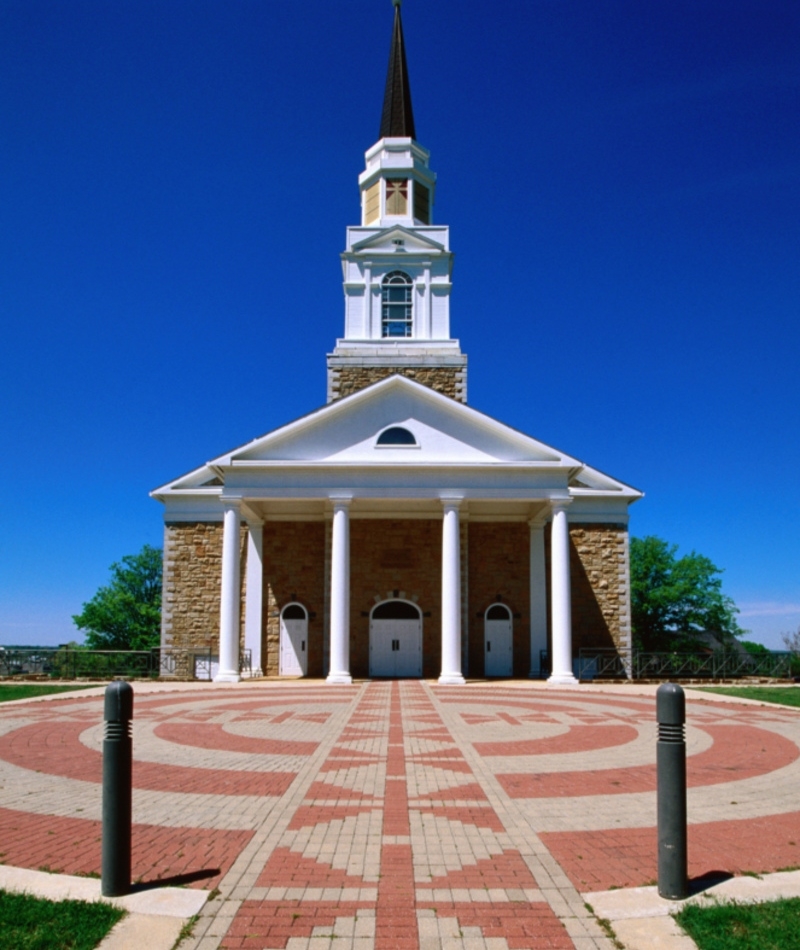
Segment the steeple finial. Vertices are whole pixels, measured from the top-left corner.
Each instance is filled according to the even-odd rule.
[[[405,137],[416,138],[404,44],[400,10],[401,0],[393,0],[395,11],[393,32],[379,138],[390,137]]]

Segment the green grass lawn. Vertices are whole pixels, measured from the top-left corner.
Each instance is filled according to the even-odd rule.
[[[709,906],[690,905],[676,915],[676,920],[702,950],[797,950],[800,945],[800,897],[759,904],[726,903]]]
[[[766,703],[773,703],[791,706],[800,707],[800,686],[779,687],[759,686],[745,686],[741,687],[702,687],[701,691],[711,693],[719,693],[732,696],[755,700]]]
[[[88,685],[76,686],[71,686],[40,684],[30,684],[16,683],[10,684],[0,683],[0,702],[10,701],[75,690],[86,689]]]
[[[109,904],[69,900],[54,902],[27,895],[0,891],[0,950],[93,950],[126,912]]]

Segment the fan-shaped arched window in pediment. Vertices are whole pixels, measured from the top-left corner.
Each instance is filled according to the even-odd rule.
[[[380,446],[412,446],[417,445],[416,439],[413,433],[404,427],[397,426],[393,426],[382,431],[376,440],[376,444]]]
[[[412,337],[412,289],[413,283],[410,276],[400,271],[393,271],[386,275],[382,282],[382,337]]]

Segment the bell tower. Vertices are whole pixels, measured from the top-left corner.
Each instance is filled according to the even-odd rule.
[[[393,0],[395,12],[379,139],[365,154],[365,168],[358,180],[361,199],[361,225],[347,228],[347,245],[342,257],[345,305],[344,334],[328,357],[328,403],[395,373],[403,374],[462,402],[466,402],[467,359],[450,335],[450,298],[453,257],[449,247],[449,227],[432,223],[436,176],[429,168],[429,152],[416,141],[399,0]]]

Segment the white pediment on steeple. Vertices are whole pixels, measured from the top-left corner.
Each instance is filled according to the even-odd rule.
[[[353,241],[349,248],[351,253],[360,255],[395,254],[399,257],[409,253],[433,253],[440,254],[448,252],[445,244],[434,239],[434,233],[437,237],[446,238],[446,227],[431,227],[426,229],[416,228],[412,230],[400,225],[396,225],[389,228],[382,229],[352,228],[349,235],[351,239],[357,235],[352,232],[366,233],[363,238]]]

